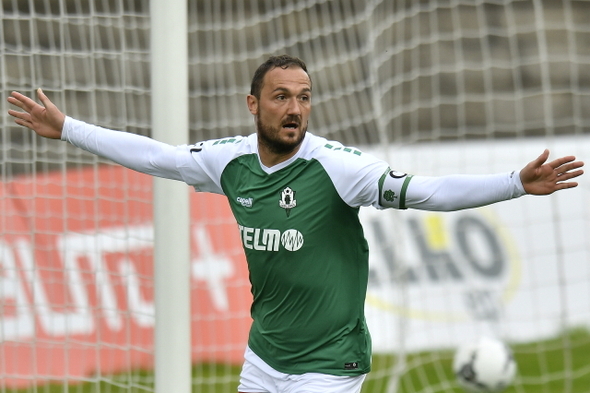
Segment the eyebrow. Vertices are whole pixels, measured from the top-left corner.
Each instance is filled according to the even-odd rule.
[[[290,92],[290,90],[286,88],[282,87],[278,87],[272,91],[272,93],[279,92]],[[307,87],[309,88],[305,88],[299,93],[311,93],[311,88]]]

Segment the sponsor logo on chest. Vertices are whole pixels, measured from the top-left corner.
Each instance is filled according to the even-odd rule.
[[[280,247],[288,251],[298,251],[304,245],[304,239],[302,233],[295,229],[289,229],[282,232],[280,230],[274,229],[252,228],[239,225],[240,235],[244,248],[260,251],[267,251],[276,252],[280,250]]]
[[[260,228],[256,228],[239,225],[240,235],[244,248],[260,251],[266,251],[277,252],[282,248],[288,251],[298,251],[303,246],[304,240],[302,233],[295,229],[288,229],[282,232],[278,229]],[[292,209],[298,206],[297,201],[295,197],[296,191],[289,187],[285,187],[280,193],[280,198],[278,201],[278,207],[285,210],[287,217],[289,217]],[[252,208],[255,199],[251,197],[237,197],[236,200],[240,205],[246,208]]]

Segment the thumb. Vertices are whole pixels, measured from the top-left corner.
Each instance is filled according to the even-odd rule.
[[[541,155],[536,159],[533,162],[534,166],[536,167],[540,167],[546,162],[548,158],[550,153],[548,149],[545,149]]]
[[[53,103],[43,92],[41,88],[37,88],[37,94],[38,98],[41,102],[45,108],[45,112],[43,114],[43,119],[42,119],[46,126],[52,128],[53,133],[44,136],[57,139],[61,137],[61,131],[63,128],[64,122],[66,117]]]
[[[41,88],[38,88],[37,91],[37,95],[39,99],[46,109],[52,105],[52,103],[49,99],[44,93]]]

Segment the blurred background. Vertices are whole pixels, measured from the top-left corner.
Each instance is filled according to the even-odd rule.
[[[429,175],[510,171],[521,167],[549,146],[557,155],[574,154],[583,160],[590,156],[590,1],[576,0],[399,0],[188,0],[190,140],[186,143],[255,132],[246,103],[253,71],[270,55],[288,53],[306,61],[313,83],[313,108],[309,131],[380,156],[398,170]],[[153,273],[151,267],[151,184],[148,178],[123,171],[104,160],[62,143],[38,138],[9,119],[6,98],[14,89],[32,97],[39,86],[69,116],[105,127],[151,136],[150,16],[149,0],[0,0],[0,98],[4,109],[0,121],[0,204],[0,392],[83,391],[152,391]],[[513,344],[520,371],[512,389],[518,392],[587,392],[590,385],[590,300],[588,180],[582,180],[580,188],[543,202],[527,197],[497,208],[447,216],[389,212],[378,217],[372,211],[362,214],[373,253],[367,311],[376,344],[375,365],[364,392],[459,392],[450,365],[453,351],[463,339],[491,333]],[[193,269],[193,305],[194,392],[233,392],[247,328],[249,300],[247,273],[224,200],[192,195],[195,265],[206,255],[220,262],[214,271]],[[207,285],[218,272],[223,278],[228,298],[212,298]],[[428,274],[430,264],[442,264],[445,275]],[[246,329],[231,328],[239,320]]]

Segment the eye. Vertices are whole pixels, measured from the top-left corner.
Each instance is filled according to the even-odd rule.
[[[303,101],[310,101],[311,97],[307,95],[304,95],[299,98]]]
[[[276,98],[277,100],[281,100],[281,101],[286,99],[286,96],[282,94],[280,96],[279,94]]]

